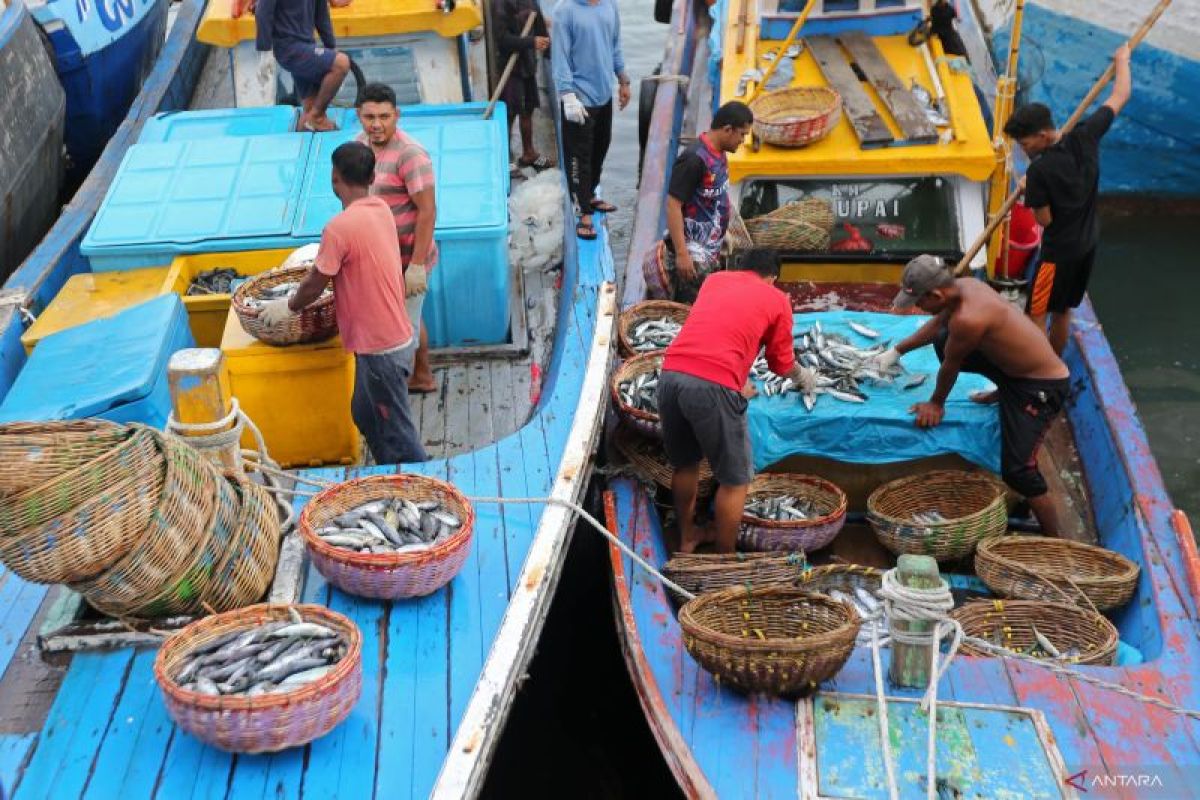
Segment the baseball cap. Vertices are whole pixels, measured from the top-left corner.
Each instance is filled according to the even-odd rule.
[[[950,266],[939,257],[927,254],[922,254],[910,260],[903,270],[901,281],[902,288],[893,301],[893,306],[899,308],[910,308],[926,293],[947,284],[947,278],[951,275]]]

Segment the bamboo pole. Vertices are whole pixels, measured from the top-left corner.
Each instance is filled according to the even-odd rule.
[[[775,52],[775,57],[769,65],[762,79],[751,93],[746,102],[749,103],[755,99],[766,86],[782,59],[787,50],[793,43],[815,5],[818,0],[808,0],[806,5],[794,23],[786,39]]]
[[[515,66],[519,54],[515,52],[510,55],[507,63],[483,116],[485,120],[491,118],[494,109],[510,78]],[[528,36],[532,28],[538,12],[533,10],[528,17],[521,33],[522,38]]]
[[[1024,189],[1025,182],[1023,176],[1016,189],[1011,192],[999,209],[956,266],[955,274],[966,273],[969,263],[990,238],[1009,213]],[[1070,117],[1060,129],[1062,134],[1068,133],[1075,125],[1115,74],[1115,61],[1112,61],[1088,92]],[[1130,50],[1135,49],[1142,41],[1170,4],[1172,0],[1160,0],[1156,7],[1127,42]]]
[[[739,0],[739,8],[736,23],[737,27],[736,44],[735,46],[736,54],[741,55],[744,51],[748,22],[748,11],[747,7],[749,0]]]

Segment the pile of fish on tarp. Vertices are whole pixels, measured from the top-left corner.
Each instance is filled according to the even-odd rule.
[[[452,535],[462,524],[460,519],[440,502],[434,500],[417,502],[398,497],[368,502],[335,517],[317,531],[317,536],[330,545],[365,553],[397,553],[428,548]]]
[[[905,391],[924,384],[927,377],[924,373],[916,373],[900,381],[906,370],[898,363],[886,371],[880,371],[873,360],[888,349],[889,342],[878,342],[867,347],[860,347],[841,334],[824,331],[819,321],[794,336],[796,362],[817,372],[816,387],[812,393],[800,393],[805,409],[811,411],[815,406],[818,396],[824,394],[844,403],[865,403],[870,397],[860,389],[861,384],[887,385],[898,383]],[[760,354],[752,365],[751,377],[760,382],[762,394],[768,397],[799,389],[791,380],[777,375],[771,371],[764,355]],[[851,322],[850,326],[855,333],[873,341],[878,339],[879,334],[867,326]]]
[[[661,372],[657,369],[652,372],[644,372],[629,380],[620,382],[618,388],[621,399],[625,405],[650,414],[658,415],[657,394],[657,388]]]
[[[319,679],[329,673],[348,652],[348,642],[340,632],[320,624],[304,621],[295,610],[291,610],[291,620],[270,622],[225,633],[187,653],[183,667],[172,679],[182,688],[208,695],[238,695],[250,697],[294,690]]]

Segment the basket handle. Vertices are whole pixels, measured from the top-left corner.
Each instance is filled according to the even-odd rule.
[[[1020,570],[1028,574],[1041,581],[1052,588],[1073,605],[1080,605],[1079,601],[1068,594],[1062,588],[1045,576],[1014,560],[1011,564],[1016,566]],[[1100,613],[1094,604],[1083,590],[1068,576],[1063,577],[1083,599],[1087,605],[1096,613]]]

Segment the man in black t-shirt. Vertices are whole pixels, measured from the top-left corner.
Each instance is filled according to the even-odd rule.
[[[1071,310],[1080,304],[1085,294],[1099,237],[1096,209],[1099,180],[1099,142],[1132,94],[1128,45],[1123,45],[1115,52],[1115,78],[1111,95],[1102,107],[1064,134],[1055,129],[1050,110],[1038,102],[1016,109],[1003,131],[1018,143],[1031,160],[1024,179],[1025,200],[1044,229],[1040,266],[1030,294],[1029,313],[1044,331],[1050,314],[1049,340],[1060,356],[1068,340]]]
[[[754,117],[748,106],[738,101],[730,101],[717,109],[708,131],[701,134],[697,141],[679,155],[672,168],[667,200],[667,231],[662,241],[647,254],[642,267],[652,296],[668,296],[677,302],[694,303],[703,279],[717,268],[722,245],[731,217],[731,209],[728,194],[728,168],[726,154],[736,151],[750,130]],[[667,285],[661,285],[665,276]]]

